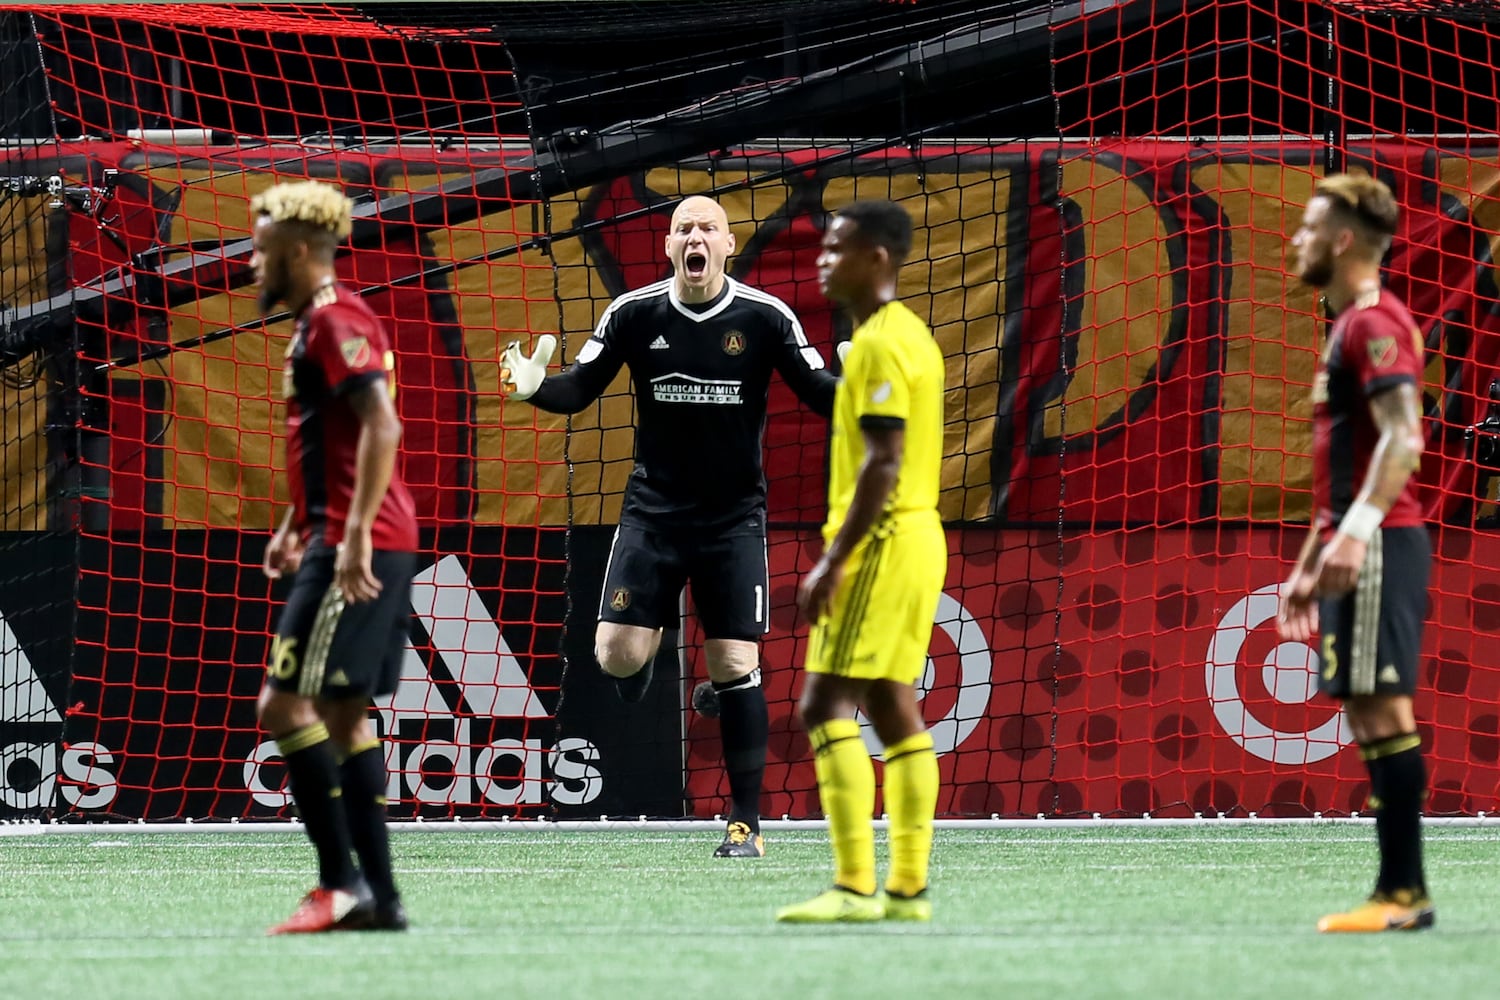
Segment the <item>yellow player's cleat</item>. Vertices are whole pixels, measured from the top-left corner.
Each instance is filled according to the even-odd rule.
[[[1372,933],[1388,931],[1409,931],[1430,928],[1435,924],[1435,911],[1430,899],[1403,891],[1398,899],[1378,893],[1350,912],[1327,915],[1318,922],[1318,931],[1324,933]]]
[[[932,903],[925,889],[914,896],[903,896],[886,892],[884,896],[884,919],[889,920],[921,922],[931,921],[932,915]]]
[[[805,902],[781,908],[776,914],[777,922],[802,923],[873,922],[882,920],[885,915],[885,908],[881,896],[867,896],[839,887],[834,887]]]

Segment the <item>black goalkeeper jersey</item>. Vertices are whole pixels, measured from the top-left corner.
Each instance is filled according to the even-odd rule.
[[[763,530],[766,501],[762,446],[771,373],[776,370],[800,399],[821,416],[831,416],[837,381],[827,370],[821,354],[809,344],[793,312],[777,298],[726,277],[726,288],[712,303],[686,305],[675,296],[671,278],[622,295],[610,305],[568,371],[546,378],[529,402],[549,412],[575,413],[597,400],[624,365],[631,371],[638,413],[634,468],[624,498],[621,521],[657,530],[696,529],[724,533]]]

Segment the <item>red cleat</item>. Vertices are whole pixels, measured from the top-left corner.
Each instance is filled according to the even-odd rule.
[[[300,933],[315,933],[359,927],[374,910],[373,899],[367,886],[362,881],[350,889],[330,889],[318,887],[306,894],[294,913],[285,921],[268,929],[268,935]]]

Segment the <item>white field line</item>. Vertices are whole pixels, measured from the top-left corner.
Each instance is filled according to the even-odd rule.
[[[580,867],[552,867],[441,866],[401,867],[397,874],[403,876],[425,875],[456,876],[482,875],[512,877],[555,876],[573,876],[580,872]],[[1173,871],[1280,871],[1305,868],[1309,861],[1299,856],[1278,862],[1234,863],[1201,862],[1172,865]],[[946,875],[1035,871],[1034,864],[999,863],[993,864],[946,864],[935,862],[932,869]],[[265,867],[229,868],[216,864],[213,870],[215,874],[233,876],[264,876],[298,878],[308,875],[308,867],[286,868]],[[1160,871],[1160,863],[1090,863],[1069,865],[1069,869],[1109,872]],[[161,878],[161,868],[126,868],[110,866],[109,876]],[[1492,869],[1495,861],[1487,858],[1444,860],[1440,862],[1442,869],[1469,867]],[[683,874],[682,866],[658,867],[630,866],[631,874],[672,876]],[[761,860],[755,867],[757,871],[798,872],[806,870],[803,864],[769,864]],[[195,878],[204,873],[195,869],[182,872]],[[8,866],[0,862],[0,871],[12,867],[24,869],[24,865]]]
[[[1211,844],[1215,845],[1330,844],[1370,844],[1370,835],[1345,836],[1346,830],[1322,836],[1294,836],[1266,831],[1264,836],[1216,836],[1211,833],[1167,837],[1137,836],[1067,836],[1043,839],[1020,836],[997,839],[974,836],[974,830],[946,834],[940,839],[951,842],[985,841],[1004,851],[1038,852],[1074,846],[1135,846]],[[302,850],[308,847],[302,839],[281,839],[271,836],[233,841],[216,837],[193,839],[187,831],[175,830],[157,834],[159,840],[138,839],[93,841],[82,846],[98,849],[182,850],[236,848]],[[1444,830],[1431,832],[1441,843],[1475,843],[1500,844],[1500,831]],[[805,844],[825,842],[826,832],[768,834],[767,843]],[[629,831],[606,831],[617,836],[625,835],[632,844],[659,845],[688,843],[683,837],[631,836]],[[40,837],[31,838],[28,847],[78,847],[76,838]],[[547,839],[552,833],[535,833],[533,837],[515,837],[522,831],[511,831],[509,836],[497,839]],[[475,837],[473,831],[465,831],[465,841],[491,840],[487,837]],[[276,833],[297,833],[301,830],[280,828]]]
[[[1253,817],[1217,818],[971,819],[936,820],[936,829],[959,831],[987,831],[1006,830],[1048,832],[1132,828],[1224,830],[1229,828],[1352,827],[1373,825],[1373,817],[1258,818]],[[536,834],[604,832],[703,833],[717,829],[722,820],[697,819],[641,820],[481,820],[399,821],[389,824],[393,831],[407,833],[517,833]],[[132,823],[48,823],[20,821],[0,823],[0,837],[85,835],[112,837],[139,834],[246,834],[302,832],[299,821],[260,821]],[[1500,815],[1483,813],[1470,817],[1434,817],[1423,820],[1427,827],[1481,828],[1500,831]],[[826,820],[766,820],[761,825],[769,833],[789,831],[827,831]],[[888,827],[885,817],[874,820],[877,830]]]

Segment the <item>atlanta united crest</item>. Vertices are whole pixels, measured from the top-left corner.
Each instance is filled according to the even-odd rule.
[[[629,607],[631,600],[631,595],[629,590],[624,587],[617,587],[613,592],[610,599],[610,607],[617,612],[622,611]]]
[[[358,336],[344,342],[339,346],[342,356],[347,366],[351,368],[363,368],[370,360],[370,347],[366,337]]]
[[[733,330],[723,334],[722,349],[727,355],[738,356],[744,351],[746,344],[745,336],[742,332]]]

